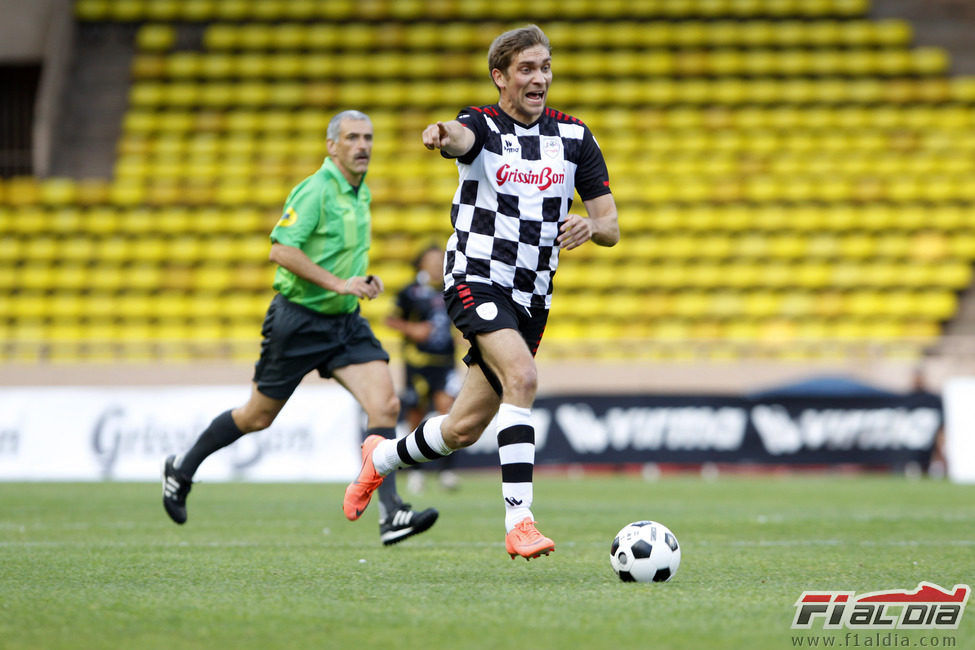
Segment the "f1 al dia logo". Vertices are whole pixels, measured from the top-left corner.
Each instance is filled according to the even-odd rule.
[[[796,613],[791,628],[796,629],[807,629],[820,622],[823,629],[887,630],[896,629],[958,629],[972,588],[966,584],[957,584],[949,591],[935,584],[921,581],[914,591],[896,590],[872,592],[858,595],[850,591],[804,591],[795,603]]]

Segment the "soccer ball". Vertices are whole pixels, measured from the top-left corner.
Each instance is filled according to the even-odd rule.
[[[631,523],[621,529],[614,539],[611,547],[610,562],[615,573],[625,582],[667,582],[674,576],[680,564],[681,552],[676,536],[664,525],[653,521],[645,520]]]

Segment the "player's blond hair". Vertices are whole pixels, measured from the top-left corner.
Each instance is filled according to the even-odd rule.
[[[489,74],[496,68],[507,76],[507,70],[513,59],[519,52],[537,45],[543,45],[551,54],[551,47],[549,39],[539,27],[533,24],[523,27],[507,31],[495,38],[488,51],[488,62]]]

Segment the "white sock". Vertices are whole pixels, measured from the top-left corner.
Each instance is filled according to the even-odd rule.
[[[440,458],[454,452],[445,443],[440,426],[447,416],[443,415],[438,415],[427,420],[420,425],[417,430],[398,440],[383,440],[375,449],[373,453],[373,462],[378,473],[384,476],[397,469],[401,469]]]

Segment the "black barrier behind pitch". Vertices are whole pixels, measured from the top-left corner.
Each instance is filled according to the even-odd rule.
[[[537,464],[720,463],[807,465],[851,464],[897,466],[928,461],[943,420],[941,398],[924,392],[904,395],[830,396],[779,396],[761,397],[627,395],[615,396],[578,394],[538,398],[533,409]],[[488,430],[478,444],[457,454],[456,467],[496,466],[497,459],[493,428]]]

